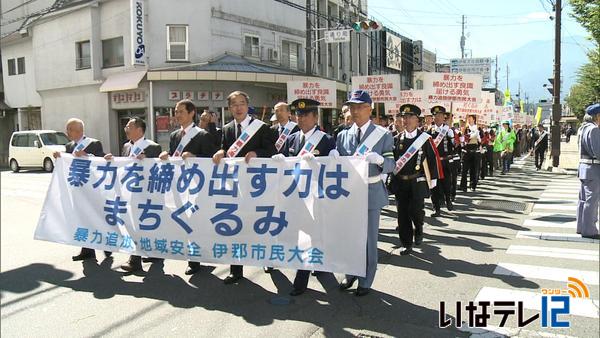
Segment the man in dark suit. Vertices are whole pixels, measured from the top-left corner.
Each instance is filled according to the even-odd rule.
[[[207,158],[212,156],[217,149],[214,143],[213,137],[205,130],[198,127],[193,122],[196,111],[196,107],[191,100],[181,100],[176,104],[175,113],[175,117],[181,128],[171,133],[170,136],[169,151],[164,151],[158,156],[162,160],[167,160],[169,156],[180,157],[184,159],[191,157],[203,157]],[[200,270],[200,262],[188,261],[188,267],[185,272],[186,275],[192,275]]]
[[[129,141],[124,144],[121,152],[121,156],[135,158],[139,160],[146,158],[157,158],[160,154],[162,149],[160,145],[144,137],[146,129],[146,123],[141,118],[133,117],[128,122],[124,129],[124,130]],[[120,266],[124,271],[131,272],[142,271],[142,264],[141,256],[131,255],[126,263],[125,263]],[[110,152],[103,157],[108,161],[112,160],[113,156]]]
[[[270,128],[274,132],[274,136],[276,141],[276,149],[277,147],[277,142],[281,136],[284,141],[282,142],[280,148],[276,150],[280,153],[282,149],[286,139],[292,134],[300,130],[297,123],[291,121],[291,115],[290,108],[287,103],[283,102],[278,102],[274,107],[274,114],[276,118],[277,123]],[[287,134],[287,136],[282,137],[282,135],[286,128],[290,130]]]
[[[548,135],[543,125],[539,123],[538,128],[538,133],[536,141],[534,144],[535,162],[536,170],[541,170],[541,168],[545,158],[545,154],[548,148]]]
[[[249,98],[247,94],[241,91],[233,91],[227,98],[230,111],[235,119],[223,127],[223,136],[221,148],[213,156],[213,161],[217,166],[224,157],[244,157],[247,164],[254,157],[268,158],[276,153],[274,134],[265,123],[248,115]],[[232,284],[239,280],[243,277],[243,265],[231,265],[230,269],[230,273],[224,280],[224,284]],[[243,134],[245,141],[240,138]]]
[[[67,135],[70,140],[65,146],[66,148],[66,153],[72,154],[76,157],[97,156],[104,156],[103,148],[100,141],[86,136],[84,133],[84,122],[81,120],[76,118],[72,118],[67,121],[66,126]],[[90,248],[82,248],[79,254],[72,257],[72,261],[77,261],[96,258],[95,251]],[[110,257],[113,252],[105,251],[105,257]],[[60,152],[54,152],[54,157],[56,158],[60,157]]]
[[[309,160],[314,159],[315,156],[328,156],[330,151],[335,148],[335,141],[331,136],[323,132],[317,124],[318,120],[318,108],[319,102],[311,99],[297,99],[291,103],[292,110],[294,110],[298,120],[299,131],[291,135],[287,140],[280,153],[273,156],[273,159],[281,161],[286,157],[300,156],[304,159]],[[307,288],[310,272],[307,270],[298,270],[293,284],[294,288],[289,295],[297,296],[305,292]]]

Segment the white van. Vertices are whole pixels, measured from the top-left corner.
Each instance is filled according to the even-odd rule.
[[[67,137],[63,132],[59,132],[52,130],[30,130],[24,131],[14,132],[11,137],[9,149],[9,161],[10,167],[13,172],[17,172],[22,168],[42,168],[48,172],[52,172],[54,168],[54,164],[53,151],[65,152],[65,146],[69,141]]]

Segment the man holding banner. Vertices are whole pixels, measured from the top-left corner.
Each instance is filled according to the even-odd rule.
[[[351,93],[350,99],[346,102],[349,106],[354,123],[351,127],[340,132],[336,141],[336,150],[332,150],[329,155],[334,158],[340,156],[364,156],[369,163],[368,208],[366,274],[364,278],[347,274],[340,284],[340,289],[347,291],[358,279],[359,283],[355,296],[363,296],[369,293],[372,284],[374,280],[378,262],[378,253],[377,249],[379,221],[381,209],[388,204],[388,194],[381,178],[382,174],[390,173],[394,169],[393,148],[393,139],[391,135],[385,128],[373,125],[370,120],[372,109],[372,100],[368,92],[361,90],[356,90]]]
[[[212,156],[214,164],[219,165],[223,158],[244,157],[247,164],[252,158],[259,157],[270,157],[277,153],[275,146],[274,134],[264,122],[249,115],[249,97],[245,92],[239,91],[233,91],[227,98],[229,110],[232,114],[234,119],[223,127],[223,136],[221,148]],[[243,278],[243,265],[230,265],[230,273],[224,280],[224,284],[232,284]]]
[[[66,124],[66,129],[67,135],[70,140],[65,146],[66,152],[72,154],[76,157],[99,156],[104,156],[103,148],[100,141],[86,136],[84,133],[84,123],[82,120],[75,118],[70,118]],[[77,261],[91,259],[96,259],[95,251],[93,249],[83,247],[78,255],[72,257],[72,261]],[[104,251],[105,257],[111,257],[112,252],[108,251]],[[60,152],[53,152],[54,159],[60,157]]]
[[[169,152],[164,151],[158,156],[162,160],[166,160],[170,157],[180,157],[184,159],[191,157],[211,157],[215,150],[215,145],[213,137],[207,131],[196,126],[193,121],[196,113],[196,108],[192,101],[186,99],[178,102],[175,107],[175,118],[181,127],[170,134]],[[194,274],[200,270],[200,262],[189,261],[185,274],[190,275]]]
[[[309,161],[313,160],[315,156],[328,156],[331,150],[335,148],[335,142],[332,137],[321,130],[317,124],[318,118],[318,110],[319,102],[311,99],[297,99],[291,103],[291,109],[295,112],[298,122],[299,130],[288,137],[280,152],[272,157],[275,161],[284,161],[285,157],[290,157],[299,156],[303,159]],[[291,297],[300,295],[306,291],[310,274],[309,270],[298,270],[295,278],[293,284],[294,289],[290,292]]]
[[[452,171],[451,166],[453,162],[453,154],[454,148],[453,143],[454,137],[454,133],[445,122],[449,114],[443,106],[435,106],[431,108],[431,112],[434,116],[434,123],[428,131],[433,139],[441,160],[441,169],[443,169],[443,179],[441,176],[438,183],[432,190],[432,202],[435,211],[432,217],[436,217],[440,216],[441,203],[445,201],[447,209],[450,211],[454,210],[451,198]]]
[[[151,140],[145,138],[146,124],[141,118],[133,117],[128,122],[124,129],[128,140],[123,146],[121,156],[133,158],[140,160],[147,158],[157,158],[161,152],[161,146]],[[125,263],[120,266],[122,270],[129,272],[142,271],[142,261],[141,256],[135,255],[131,255],[126,263]],[[110,152],[103,157],[108,161],[112,161],[113,156]]]
[[[430,190],[436,187],[439,176],[439,165],[431,135],[418,129],[418,121],[421,111],[419,107],[411,104],[406,104],[400,107],[406,129],[396,139],[394,150],[394,156],[396,163],[390,183],[390,190],[395,194],[397,210],[400,242],[404,248],[400,254],[405,255],[411,254],[413,245],[419,245],[423,242],[424,205],[424,199],[430,196]]]

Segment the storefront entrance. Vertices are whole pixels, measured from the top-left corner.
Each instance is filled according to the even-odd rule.
[[[146,121],[147,116],[146,115],[146,109],[130,109],[128,110],[117,110],[119,125],[118,136],[119,134],[119,153],[121,150],[122,146],[127,140],[126,133],[125,135],[124,129],[128,122],[130,118],[134,117],[138,117]]]

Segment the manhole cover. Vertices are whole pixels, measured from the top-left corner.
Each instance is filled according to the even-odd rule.
[[[531,203],[527,203],[517,202],[502,200],[479,200],[474,202],[474,204],[481,208],[496,210],[508,211],[527,212],[531,211]]]

